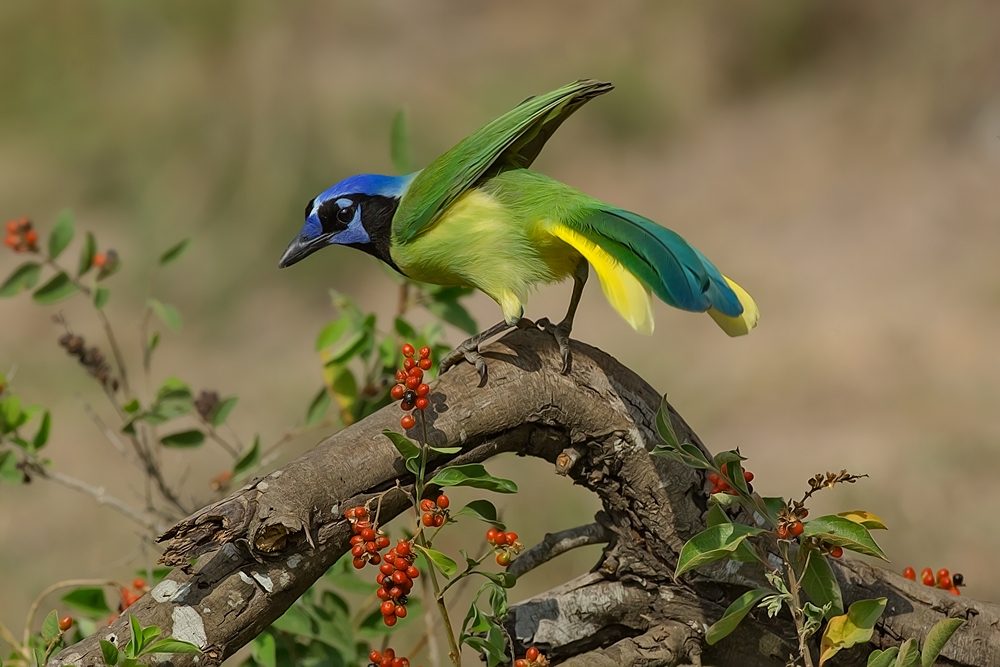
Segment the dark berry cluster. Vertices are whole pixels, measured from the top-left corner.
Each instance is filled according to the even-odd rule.
[[[106,362],[104,355],[97,347],[86,348],[84,337],[67,333],[59,338],[58,343],[71,355],[76,356],[89,373],[105,386],[110,386],[114,392],[119,388],[118,380],[111,377],[111,368]]]
[[[513,532],[504,532],[495,528],[490,528],[486,534],[486,540],[493,546],[496,553],[496,560],[497,564],[506,567],[521,550],[523,545],[518,541],[518,535]]]
[[[405,657],[397,657],[393,648],[386,648],[384,651],[372,650],[369,655],[370,662],[368,667],[409,667],[410,661]]]
[[[404,618],[407,613],[406,606],[413,581],[420,576],[419,570],[413,565],[416,555],[413,551],[410,542],[401,539],[386,555],[379,569],[381,573],[375,578],[380,587],[376,592],[377,597],[382,601],[380,608],[385,625],[392,626],[396,624],[398,618]]]
[[[26,217],[22,217],[18,219],[9,221],[6,224],[7,235],[5,239],[5,245],[18,253],[29,252],[37,252],[38,233],[32,229],[32,223],[30,219]]]
[[[713,472],[708,475],[708,479],[712,484],[711,494],[724,493],[731,495],[738,495],[736,490],[734,490],[726,480],[716,473]],[[747,483],[749,490],[752,494],[753,490],[751,483],[754,478],[754,474],[749,471],[743,471],[743,475],[744,479]],[[721,468],[724,473],[728,474],[725,463]]]
[[[424,527],[440,527],[444,525],[448,519],[448,508],[450,505],[450,500],[446,495],[442,494],[437,497],[436,501],[429,499],[425,499],[421,501],[420,506],[422,513],[421,521]]]
[[[354,568],[361,569],[369,562],[374,565],[379,565],[381,561],[380,551],[389,545],[389,539],[369,521],[367,509],[362,506],[346,509],[345,516],[351,523],[353,535],[350,540]]]
[[[393,400],[401,401],[400,406],[403,411],[408,413],[415,408],[422,411],[428,407],[429,403],[427,397],[430,392],[429,386],[423,382],[423,373],[432,367],[431,352],[430,348],[426,346],[419,349],[419,359],[414,358],[416,351],[411,344],[407,343],[402,346],[402,352],[404,356],[404,368],[397,371],[396,376],[397,384],[391,388],[390,394]],[[401,426],[407,430],[415,426],[415,417],[411,414],[404,414],[400,421]]]
[[[951,575],[948,569],[944,568],[939,569],[936,574],[929,568],[924,568],[921,572],[921,580],[924,585],[943,589],[948,591],[954,595],[960,595],[959,587],[965,585],[964,576],[960,573],[956,573]],[[904,577],[911,580],[916,580],[916,574],[914,568],[910,567],[906,567],[903,572]]]
[[[549,663],[545,656],[543,656],[536,647],[532,646],[527,649],[524,658],[515,660],[514,667],[547,667]]]

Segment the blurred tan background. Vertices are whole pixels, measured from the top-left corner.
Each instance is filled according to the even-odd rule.
[[[582,77],[609,78],[618,89],[584,108],[552,140],[535,167],[596,196],[659,221],[685,236],[755,295],[763,315],[751,336],[731,341],[708,319],[658,306],[656,335],[642,338],[612,313],[594,282],[586,292],[574,335],[612,353],[666,393],[712,450],[740,446],[765,495],[799,495],[813,473],[844,468],[872,478],[820,497],[815,510],[870,509],[892,528],[879,537],[895,567],[946,567],[966,574],[968,596],[1000,601],[1000,482],[1000,93],[1000,5],[984,2],[826,2],[662,3],[627,1],[571,3],[344,2],[0,3],[0,219],[29,215],[45,230],[64,206],[125,259],[108,307],[136,369],[138,314],[147,290],[146,268],[163,249],[190,234],[196,244],[178,265],[158,279],[154,292],[186,316],[181,334],[166,333],[153,368],[156,381],[176,372],[194,385],[242,397],[231,419],[244,439],[259,431],[267,443],[297,421],[321,380],[313,337],[332,314],[326,291],[332,286],[385,316],[393,311],[395,291],[373,259],[346,249],[325,252],[287,271],[276,270],[277,256],[299,228],[304,202],[345,175],[389,171],[388,126],[399,105],[410,107],[417,162],[424,163],[527,96]],[[118,515],[64,489],[39,481],[27,487],[0,486],[0,620],[17,629],[33,596],[53,581],[71,577],[120,576],[155,560]],[[50,456],[60,468],[132,500],[142,485],[84,414],[82,403],[101,401],[89,377],[55,345],[60,331],[48,317],[59,309],[78,332],[103,345],[101,331],[81,302],[43,309],[25,297],[0,301],[0,369],[18,366],[15,388],[24,399],[56,410]],[[506,461],[493,468],[518,480],[525,492],[506,502],[508,522],[529,542],[550,531],[590,520],[597,503],[535,462]],[[208,446],[193,456],[167,456],[170,479],[186,476],[190,495],[208,495],[208,480],[229,464],[224,452]],[[532,573],[514,592],[522,598],[592,564],[593,549]],[[561,316],[570,288],[565,284],[536,294],[527,316]],[[478,294],[469,305],[483,327],[499,318],[495,304]],[[319,441],[312,435],[288,446],[285,460]],[[20,262],[3,249],[0,270],[4,276]]]

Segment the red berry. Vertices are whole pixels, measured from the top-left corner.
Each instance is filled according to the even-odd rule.
[[[415,367],[417,363],[412,358],[408,358],[404,360],[403,368],[408,375],[409,370]]]
[[[752,482],[754,478],[754,474],[752,472],[748,471],[744,471],[743,475],[744,479],[747,483]]]
[[[435,527],[440,527],[445,524],[445,519],[443,515],[434,515],[433,522]]]
[[[497,554],[496,559],[497,564],[505,567],[510,564],[511,560],[510,554],[506,551],[503,551]]]
[[[793,536],[797,537],[801,535],[804,530],[804,526],[800,521],[796,521],[789,526],[789,533]]]
[[[414,405],[411,403],[404,401],[400,403],[400,408],[404,411],[409,411],[413,409]]]
[[[6,229],[10,234],[14,234],[18,231],[19,225],[18,221],[14,220],[6,222]]]
[[[38,240],[38,236],[37,232],[33,231],[28,231],[25,235],[25,240],[29,245],[34,246]]]
[[[418,367],[425,371],[430,369],[432,366],[432,361],[428,358],[423,358],[418,363]]]
[[[355,511],[354,513],[356,518],[361,519],[365,519],[367,516],[367,509],[363,506],[355,507]],[[368,523],[367,522],[361,527],[367,527]]]
[[[788,535],[788,529],[786,525],[782,525],[778,527],[777,532],[779,539],[787,539]]]
[[[528,667],[528,661],[524,659],[517,659],[514,663],[514,667]]]
[[[146,581],[141,578],[134,579],[132,584],[134,589],[139,590],[144,590],[146,587]]]
[[[429,393],[430,389],[428,384],[419,384],[415,391],[418,397],[426,397]]]
[[[397,617],[394,615],[390,616],[384,616],[383,619],[385,625],[391,627],[395,625],[397,621]]]
[[[415,404],[414,404],[417,409],[422,411],[429,407],[429,399],[422,397],[416,399]]]
[[[376,596],[381,600],[386,600],[390,597],[387,589],[383,587],[379,587],[376,592]]]
[[[443,509],[447,509],[450,504],[450,499],[446,495],[442,494],[436,500],[436,504],[439,508]]]
[[[903,571],[902,575],[906,578],[910,580],[916,580],[916,575],[915,570],[911,567],[906,567]]]
[[[361,531],[360,535],[365,542],[373,542],[376,536],[376,534],[374,530],[370,528],[366,528]]]
[[[409,542],[405,541],[400,541],[395,549],[399,556],[406,556],[410,554],[411,550]]]
[[[423,375],[423,370],[418,367],[413,367],[415,368],[410,369],[408,373],[408,377],[415,377],[422,381]],[[414,388],[416,387],[411,387]]]
[[[378,663],[378,667],[391,667],[392,658],[388,656],[383,656],[382,660]],[[384,617],[384,621],[385,619],[387,617]]]
[[[406,575],[405,571],[398,570],[392,574],[392,580],[395,584],[399,585],[403,585],[408,579]]]
[[[942,568],[937,571],[936,578],[939,583],[942,579],[950,577],[950,573],[948,569]],[[950,586],[942,586],[945,588],[950,588]]]
[[[392,586],[389,590],[389,596],[393,599],[397,599],[403,595],[402,589],[398,586]]]
[[[5,239],[4,243],[11,249],[15,249],[19,242],[17,237],[12,235],[8,235]]]
[[[380,535],[376,537],[375,544],[377,549],[381,550],[388,546],[390,542],[388,538],[384,535]]]
[[[370,662],[377,663],[381,662],[381,656],[380,652],[376,650],[372,650],[369,655]]]
[[[356,558],[363,556],[366,550],[364,543],[358,543],[353,546],[351,550],[351,554]]]
[[[392,600],[388,600],[383,602],[380,608],[381,612],[383,616],[393,615],[395,612],[395,604]]]
[[[513,545],[517,541],[518,537],[517,533],[511,532],[505,533],[506,541],[507,545]]]
[[[59,629],[64,632],[70,629],[73,624],[74,620],[71,616],[66,616],[59,619],[58,624]]]
[[[412,580],[418,578],[420,575],[419,569],[413,565],[407,566],[406,572],[407,576]]]
[[[959,596],[961,595],[960,591],[957,588],[953,587],[947,590],[954,595]]]
[[[497,531],[497,534],[494,539],[494,544],[497,546],[502,546],[507,544],[506,534],[500,531]]]
[[[429,359],[431,352],[431,350],[429,346],[422,346],[418,352],[420,359]]]
[[[406,606],[400,605],[395,608],[395,615],[400,618],[405,618],[407,613]]]
[[[808,509],[804,507],[802,507],[798,512],[799,517],[803,519],[807,517],[809,513]]]
[[[411,376],[406,379],[405,384],[407,388],[415,390],[421,383],[421,379],[413,376]]]
[[[406,370],[396,370],[396,380],[401,383],[405,381],[408,376]]]
[[[429,499],[423,499],[420,504],[421,511],[427,512],[433,510],[434,506],[434,502]]]
[[[839,546],[834,546],[830,552],[831,557],[837,559],[842,557],[843,553],[843,548]]]
[[[385,651],[384,656],[394,660],[395,657],[395,653],[394,649],[390,648],[386,648]]]
[[[922,583],[927,586],[934,586],[935,583],[933,573],[928,570],[927,572],[922,574]]]
[[[720,479],[719,475],[713,472],[708,475],[708,479],[713,485],[717,484],[721,480]]]
[[[387,561],[386,561],[381,564],[379,569],[382,574],[386,575],[390,575],[396,570],[393,564]]]
[[[429,527],[433,526],[434,522],[434,516],[429,513],[424,513],[422,516],[422,523],[425,527]]]
[[[365,560],[360,557],[355,557],[353,560],[353,565],[356,569],[360,569],[364,568],[365,564]]]
[[[381,586],[384,583],[386,575],[380,573],[376,578],[376,583]]]
[[[491,543],[491,544],[495,542],[497,535],[501,532],[494,528],[489,528],[486,534],[486,538],[487,542]]]
[[[100,268],[106,263],[106,255],[103,253],[99,253],[94,256],[93,262],[93,266]]]
[[[414,348],[411,344],[405,343],[402,347],[402,352],[404,356],[408,358],[413,356],[415,352]]]
[[[392,399],[397,401],[402,399],[405,392],[405,386],[398,384],[393,386],[390,392]]]
[[[525,656],[526,660],[533,661],[538,658],[539,652],[536,647],[532,646],[527,649]]]
[[[395,562],[394,561],[394,566],[397,571],[401,571],[405,573],[410,564],[408,559],[402,558],[397,558]]]
[[[358,534],[356,534],[351,537],[350,542],[352,546],[363,542],[363,538]]]
[[[938,582],[937,582],[940,588],[945,589],[949,589],[953,588],[952,581],[950,576],[939,577]]]
[[[381,559],[380,555],[378,553],[374,553],[370,558],[370,562],[375,565],[377,565],[380,563]]]
[[[401,662],[401,663],[399,667],[410,667],[410,661],[405,657],[400,658]]]
[[[411,415],[408,414],[403,416],[400,420],[400,424],[402,428],[409,430],[415,426],[415,418]]]

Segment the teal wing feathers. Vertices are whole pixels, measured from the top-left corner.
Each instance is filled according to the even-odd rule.
[[[590,211],[586,215],[564,222],[607,252],[618,262],[644,283],[665,303],[687,311],[702,312],[712,308],[731,318],[743,314],[743,305],[717,268],[678,234],[634,213],[620,209],[609,207]]]
[[[610,91],[614,87],[610,83],[593,80],[581,80],[565,86],[547,94],[529,98],[509,112],[482,127],[431,163],[417,175],[400,203],[392,223],[392,234],[394,243],[405,243],[430,226],[447,206],[494,167],[527,167],[533,162],[545,143],[565,119],[590,99]]]

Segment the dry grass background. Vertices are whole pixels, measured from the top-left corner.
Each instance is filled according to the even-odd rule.
[[[525,97],[580,77],[607,78],[619,87],[588,106],[556,135],[535,167],[597,196],[655,219],[683,234],[752,292],[763,310],[760,327],[747,339],[729,340],[706,318],[659,307],[656,335],[636,336],[605,304],[595,283],[586,293],[574,335],[614,354],[666,393],[712,449],[741,447],[765,494],[798,494],[813,472],[844,467],[872,478],[819,499],[825,509],[862,507],[880,514],[892,528],[881,539],[896,567],[946,567],[966,573],[968,595],[999,601],[1000,497],[1000,195],[1000,4],[982,2],[653,3],[628,0],[614,3],[321,3],[3,3],[0,9],[0,218],[29,215],[45,227],[64,206],[125,258],[109,308],[137,366],[137,314],[147,291],[144,266],[181,236],[194,235],[195,247],[155,288],[184,312],[183,333],[167,336],[153,371],[242,397],[233,419],[244,437],[259,431],[268,442],[298,420],[320,379],[312,338],[332,314],[326,290],[334,286],[382,315],[392,312],[394,291],[373,260],[348,250],[329,251],[287,271],[276,270],[277,256],[299,227],[303,202],[348,173],[390,170],[386,130],[398,105],[408,104],[421,164]],[[119,516],[59,487],[0,487],[0,621],[16,627],[31,599],[52,580],[80,576],[119,576],[154,560]],[[0,368],[17,364],[16,390],[29,402],[50,405],[57,411],[49,454],[57,466],[133,499],[142,486],[82,413],[81,402],[100,400],[87,378],[58,348],[49,313],[22,298],[0,302]],[[510,523],[527,539],[592,517],[595,501],[533,462],[507,461],[495,468],[516,478],[525,491],[506,503]],[[187,474],[192,495],[207,495],[207,480],[228,464],[223,453],[207,448],[193,457],[167,457],[172,478]],[[521,596],[545,588],[594,562],[592,550],[532,573],[516,591]],[[529,305],[528,317],[562,314],[569,287],[543,289]],[[81,303],[60,307],[78,331],[98,342],[101,333]],[[483,325],[498,318],[495,304],[478,294],[470,306]],[[316,444],[314,435],[289,445],[287,458]],[[14,268],[14,257],[0,254],[0,274]]]

